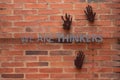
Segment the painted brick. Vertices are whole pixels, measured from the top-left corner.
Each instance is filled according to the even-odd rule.
[[[26,51],[26,55],[48,55],[48,51]]]
[[[48,62],[29,62],[25,64],[28,66],[26,67],[37,67],[44,66],[48,66]]]
[[[2,76],[1,74],[2,78],[24,78],[24,75],[22,74],[2,74]]]
[[[55,56],[60,55],[72,55],[72,52],[70,51],[53,51],[49,53],[51,54],[49,55],[57,55]]]

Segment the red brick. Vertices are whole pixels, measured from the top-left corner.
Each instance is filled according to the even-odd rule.
[[[103,20],[105,21],[101,20],[103,21],[96,21],[93,25],[92,23],[88,23],[88,25],[95,26],[111,26],[111,21]]]
[[[35,0],[14,0],[14,3],[35,3],[37,1]]]
[[[65,3],[76,3],[80,2],[80,0],[64,0]]]
[[[120,68],[115,68],[114,67],[113,72],[120,72]]]
[[[94,76],[91,74],[76,74],[76,78],[87,78],[85,79],[89,78],[92,78]]]
[[[37,26],[38,26],[38,23],[34,22],[15,22],[14,25],[17,26],[23,27],[28,26],[34,26],[32,27]]]
[[[15,72],[18,73],[37,73],[38,71],[38,69],[36,68],[15,68]]]
[[[0,15],[8,15],[12,14],[12,10],[0,10]]]
[[[104,32],[113,33],[117,31],[117,28],[115,27],[108,27],[110,28],[106,27],[100,27],[99,30],[100,32]]]
[[[105,44],[100,43],[102,44],[97,44],[93,43],[92,45],[92,43],[88,45],[88,49],[110,49],[111,48],[111,44],[106,44],[104,43]]]
[[[119,15],[120,14],[120,10],[119,9],[115,9],[111,12],[114,14]],[[115,19],[120,19],[120,17],[116,16],[118,17]]]
[[[41,22],[40,21],[39,26],[48,27],[54,27],[61,26],[61,22]]]
[[[108,61],[110,62],[105,61],[105,62],[100,63],[100,66],[107,67],[105,68],[110,67],[112,66],[110,65],[115,66],[119,66],[120,64],[119,62],[117,62],[113,61],[115,62]]]
[[[119,0],[111,0],[114,2],[120,2]]]
[[[4,8],[5,9],[16,9],[21,8],[23,7],[19,4],[10,4],[0,3],[0,7]]]
[[[57,16],[59,15],[55,16],[50,16],[50,20],[55,21],[62,21],[61,16]]]
[[[96,60],[100,61],[98,60],[102,61],[100,60],[105,61],[110,61],[112,59],[111,56],[95,56],[93,57],[90,57],[87,59],[92,60],[94,59],[93,58],[95,59],[93,60]]]
[[[83,68],[78,70],[79,69],[73,68],[64,68],[64,70],[66,73],[70,73],[83,72],[87,72],[87,68]]]
[[[2,32],[14,32],[12,33],[17,32],[24,32],[24,29],[22,28],[2,28]]]
[[[48,19],[48,17],[46,16],[25,16],[25,20],[32,21],[40,21],[38,20],[43,21],[44,21]]]
[[[0,49],[5,50],[7,50],[13,48],[12,45],[4,44],[1,43],[0,48]]]
[[[37,11],[35,10],[14,10],[14,14],[17,15],[28,15],[37,14]]]
[[[86,20],[86,16],[84,15],[76,15],[75,18],[75,20]]]
[[[5,21],[18,21],[22,20],[22,16],[0,16],[1,19],[0,20]]]
[[[38,34],[36,33],[14,33],[14,37],[17,38],[30,37],[34,38],[38,38]]]
[[[71,4],[52,4],[51,3],[50,8],[55,9],[73,9],[73,5]]]
[[[60,0],[38,0],[38,2],[43,3],[60,3],[62,1]]]
[[[120,60],[120,56],[116,55],[110,57],[112,57],[112,60]]]
[[[75,4],[75,9],[85,9],[88,5],[89,4],[83,3],[78,3],[80,4]],[[98,8],[98,5],[94,3],[91,4],[91,5],[93,8],[93,10]]]
[[[47,74],[26,74],[25,77],[29,79],[38,78],[48,78],[50,76]]]
[[[62,28],[58,27],[53,26],[55,27],[54,28],[50,27],[49,26],[49,30],[46,26],[45,30],[46,32],[53,33],[64,33],[64,30]]]
[[[24,54],[29,55],[48,55],[48,51],[26,51],[26,53]]]
[[[11,37],[12,38],[4,38],[0,39],[0,44],[17,44],[21,43],[20,39],[15,39]],[[11,48],[12,48],[12,47],[11,46]]]
[[[1,21],[0,24],[0,26],[8,27],[12,26],[12,23],[10,22],[5,21]]]
[[[37,56],[16,56],[15,59],[15,61],[37,61]]]
[[[89,68],[94,66],[98,66],[98,63],[96,62],[92,63],[94,62],[87,62],[83,64],[83,68]]]
[[[83,32],[81,33],[88,32],[97,32],[97,28],[95,27],[81,27],[79,28],[75,28],[75,32]]]
[[[47,4],[25,4],[25,8],[33,8],[42,9],[46,9],[47,8]]]
[[[74,78],[74,75],[72,74],[51,74],[50,77],[53,78]]]
[[[120,49],[120,45],[119,44],[116,44],[112,45],[113,50],[114,49],[118,49],[119,50]]]
[[[103,55],[115,55],[119,53],[119,51],[115,50],[110,50],[112,51],[108,50],[102,50],[98,52],[100,53],[98,54]]]
[[[64,56],[63,59],[65,61],[74,61],[75,59],[75,57],[73,56]]]
[[[39,49],[42,50],[56,50],[61,48],[61,46],[59,45],[38,45]]]
[[[10,33],[6,33],[2,32],[4,33],[0,33],[0,38],[12,38],[12,34]]]
[[[50,63],[51,67],[69,67],[67,66],[71,67],[70,66],[72,67],[73,66],[73,62],[69,62],[65,61],[67,62],[63,61],[65,62],[52,62]]]
[[[25,65],[21,62],[4,62],[6,63],[2,63],[1,66],[4,67],[23,67]]]
[[[51,15],[60,14],[60,11],[58,10],[39,10],[38,14],[43,15]]]
[[[100,15],[100,19],[103,20],[114,20],[120,18],[116,15]]]
[[[89,55],[87,56],[91,55],[95,55],[98,54],[98,51],[96,50],[87,50],[83,51],[85,55]],[[78,51],[75,52],[78,53]]]
[[[57,55],[57,56],[60,55],[72,55],[72,52],[70,51],[52,51],[51,50],[50,55],[54,55],[52,56]]]
[[[20,56],[24,55],[24,52],[22,51],[10,51],[4,50],[4,52],[3,50],[1,54],[5,56],[18,56],[16,55]]]
[[[62,57],[58,56],[40,56],[39,59],[39,61],[61,61],[62,59]]]
[[[0,60],[1,62],[4,61],[2,62],[7,61],[13,61],[13,58],[11,57],[4,56],[0,56]]]
[[[62,68],[43,68],[38,70],[40,71],[38,72],[45,73],[62,73],[63,72]]]
[[[115,23],[115,25],[119,26],[120,24],[120,20],[117,20]]]
[[[105,74],[101,74],[100,77],[103,78],[107,78],[111,79],[112,78],[119,78],[119,75],[118,75],[114,73],[103,73]]]
[[[1,77],[4,78],[24,78],[24,74],[2,74]]]
[[[0,73],[12,73],[13,72],[13,68],[0,68]]]
[[[119,3],[111,3],[109,4],[105,4],[106,6],[112,8],[112,9],[119,8],[120,8],[120,7]]]
[[[63,48],[67,50],[69,49],[70,50],[77,50],[82,49],[86,49],[86,45],[84,44],[78,44],[80,45],[77,44],[75,45],[63,45]]]
[[[29,62],[25,64],[27,65],[25,66],[30,67],[41,67],[44,66],[42,67],[48,66],[48,62]]]
[[[1,3],[11,3],[13,1],[11,0],[0,0]]]
[[[90,68],[89,71],[98,72],[112,72],[112,68]]]
[[[86,26],[87,22],[86,24],[86,21],[83,20],[83,21],[74,22],[73,21],[72,26]]]
[[[84,15],[84,11],[82,10],[63,10],[63,14],[68,13],[71,15]]]
[[[103,13],[107,14],[110,14],[112,12],[108,9],[104,10],[104,7],[103,10],[99,10],[99,9],[93,11],[96,12],[98,14],[105,14]]]

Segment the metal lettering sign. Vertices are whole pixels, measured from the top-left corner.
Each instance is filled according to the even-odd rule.
[[[68,34],[66,35],[61,33],[57,33],[55,34],[44,34],[46,35],[39,34],[38,38],[36,39],[35,39],[32,37],[24,37],[20,40],[22,40],[22,43],[35,42],[46,42],[50,43],[59,42],[57,43],[64,42],[62,43],[67,42],[69,42],[67,43],[72,42],[87,42],[85,43],[95,42],[99,43],[103,41],[103,40],[102,36],[93,34],[92,35],[88,35],[76,34],[78,35],[72,34]],[[56,38],[55,39],[53,35],[55,35]]]

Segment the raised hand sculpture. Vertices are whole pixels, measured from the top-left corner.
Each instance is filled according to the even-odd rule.
[[[81,69],[84,61],[85,56],[83,52],[81,51],[79,51],[79,54],[78,52],[75,60],[74,61],[74,65],[77,67],[75,68]]]
[[[72,17],[66,13],[65,15],[65,19],[62,15],[61,17],[64,22],[63,25],[63,29],[66,30],[70,30],[72,22]]]
[[[92,6],[88,5],[86,8],[86,10],[84,10],[85,13],[88,21],[93,22],[94,22],[96,13],[94,12],[93,11]]]

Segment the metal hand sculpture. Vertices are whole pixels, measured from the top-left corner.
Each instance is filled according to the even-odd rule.
[[[81,51],[80,50],[78,54],[77,52],[76,60],[75,58],[74,63],[76,67],[76,68],[81,69],[82,67],[85,56],[83,52]]]
[[[70,30],[72,22],[72,17],[66,13],[65,15],[65,19],[62,15],[61,17],[64,22],[63,25],[63,29],[66,30]]]
[[[91,22],[94,22],[96,13],[94,11],[93,13],[92,6],[88,5],[86,8],[86,10],[84,10],[85,13],[87,17],[87,20]]]

